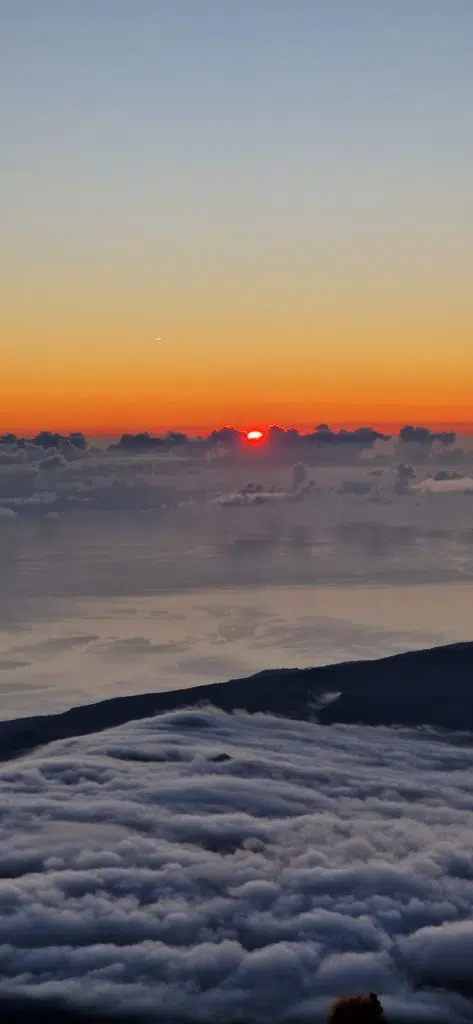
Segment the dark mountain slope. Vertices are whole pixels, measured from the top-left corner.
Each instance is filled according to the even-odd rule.
[[[352,662],[302,670],[292,669],[269,670],[247,678],[181,690],[121,697],[71,709],[63,713],[21,719],[0,723],[0,760],[7,760],[54,740],[92,733],[155,714],[208,702],[226,711],[244,709],[250,712],[265,712],[301,719],[309,718],[316,712],[320,723],[329,724],[336,722],[411,726],[426,725],[448,729],[473,731],[473,643],[463,643],[403,654],[377,660]],[[322,702],[326,693],[333,695],[328,703]]]

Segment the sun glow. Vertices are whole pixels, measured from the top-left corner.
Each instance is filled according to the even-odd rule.
[[[262,431],[258,430],[250,430],[247,434],[247,440],[251,442],[255,442],[263,440],[263,435]]]

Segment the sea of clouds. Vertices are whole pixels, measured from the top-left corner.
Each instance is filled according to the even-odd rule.
[[[225,715],[209,707],[165,715],[85,738],[57,743],[0,769],[0,996],[12,992],[72,1000],[75,1005],[115,1011],[138,1010],[211,1022],[235,1019],[247,1021],[318,1020],[333,997],[345,991],[378,990],[392,1020],[471,1020],[473,1016],[473,748],[428,732],[339,726],[329,728],[262,715]]]

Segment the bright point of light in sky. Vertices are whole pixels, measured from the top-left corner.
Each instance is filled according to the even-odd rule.
[[[250,441],[257,441],[262,439],[263,435],[262,431],[258,430],[252,430],[247,433],[247,440]]]

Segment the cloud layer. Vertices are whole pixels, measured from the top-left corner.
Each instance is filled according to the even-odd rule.
[[[455,434],[434,432],[422,427],[404,427],[396,437],[388,437],[368,427],[335,431],[323,423],[307,434],[275,426],[269,429],[260,445],[247,444],[246,435],[232,427],[213,431],[207,437],[195,438],[174,431],[155,438],[147,433],[124,435],[119,441],[101,449],[89,444],[81,432],[65,436],[44,430],[33,438],[18,438],[11,434],[0,436],[0,506],[20,515],[55,516],[78,510],[153,511],[216,500],[222,506],[254,507],[264,505],[282,505],[307,499],[314,487],[313,472],[319,489],[324,474],[350,467],[356,473],[337,483],[342,495],[382,502],[417,489],[426,494],[436,489],[459,493],[470,488],[472,463],[471,438],[462,438],[462,447],[454,446]],[[464,476],[468,486],[431,487],[430,477],[438,477],[432,470]],[[375,465],[384,480],[375,481],[369,467]],[[401,475],[408,469],[412,478]],[[254,475],[247,484],[249,471]]]
[[[65,741],[0,771],[0,992],[29,992],[111,1010],[148,1009],[159,1015],[180,1014],[204,1021],[318,1019],[333,996],[345,990],[379,990],[392,1020],[472,1019],[473,1009],[471,976],[473,879],[473,750],[421,732],[296,723],[267,716],[226,715],[211,709],[196,709],[136,723],[86,739]]]

